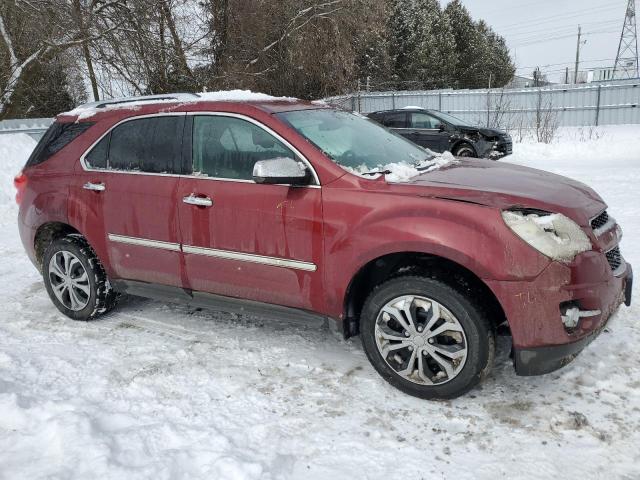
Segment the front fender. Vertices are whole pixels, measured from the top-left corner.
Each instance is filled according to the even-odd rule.
[[[536,278],[548,265],[550,261],[519,239],[504,223],[499,210],[491,207],[447,200],[362,192],[358,194],[367,198],[349,214],[351,221],[345,216],[344,201],[337,200],[346,192],[336,192],[336,202],[325,200],[325,237],[326,259],[325,273],[328,314],[338,317],[342,312],[343,301],[351,281],[362,268],[374,260],[389,254],[411,252],[437,256],[454,262],[466,268],[483,280],[497,279],[508,281]]]

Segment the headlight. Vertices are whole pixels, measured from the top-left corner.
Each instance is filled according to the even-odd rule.
[[[541,213],[530,213],[526,211],[511,210],[502,212],[502,216],[505,222],[517,235],[534,248],[551,259],[566,262],[572,261],[578,254],[593,249],[590,240],[578,224],[562,214]]]

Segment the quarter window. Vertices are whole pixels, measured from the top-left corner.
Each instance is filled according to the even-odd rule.
[[[161,116],[128,121],[118,126],[98,143],[84,159],[93,168],[106,168],[110,170],[137,171],[152,173],[180,173],[182,136],[182,131],[184,116]]]
[[[193,127],[193,174],[219,178],[249,180],[253,180],[253,168],[256,161],[283,157],[296,159],[295,154],[281,142],[263,129],[248,121],[232,117],[211,116],[195,116]]]
[[[107,160],[109,151],[109,147],[110,135],[107,135],[95,146],[85,158],[85,162],[92,168],[105,169],[107,168]]]

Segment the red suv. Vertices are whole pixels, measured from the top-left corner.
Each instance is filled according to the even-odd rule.
[[[621,231],[599,196],[584,184],[542,171],[484,160],[444,160],[364,117],[317,104],[288,100],[203,94],[98,103],[57,117],[16,180],[20,233],[28,255],[41,272],[51,300],[62,313],[75,320],[89,320],[112,309],[122,293],[260,315],[331,318],[347,338],[360,333],[367,357],[384,379],[405,392],[423,398],[453,398],[468,391],[489,373],[494,356],[496,332],[507,331],[512,335],[514,366],[519,375],[545,374],[568,364],[601,330],[622,302],[631,303],[632,270],[618,251]],[[388,163],[400,164],[413,173],[394,183]]]

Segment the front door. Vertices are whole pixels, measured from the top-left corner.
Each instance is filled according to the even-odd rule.
[[[435,152],[441,153],[449,149],[449,133],[440,129],[441,121],[434,117],[423,112],[412,112],[410,115],[408,129],[408,136],[414,143],[427,148]]]
[[[179,187],[179,213],[187,279],[192,290],[304,309],[319,308],[322,288],[322,223],[321,190],[318,184],[300,187],[256,184],[252,178],[253,166],[259,160],[282,157],[301,159],[291,146],[272,132],[249,118],[226,114],[203,114],[188,117],[187,131],[191,130],[193,175],[182,178]]]
[[[129,120],[117,126],[97,143],[78,166],[70,192],[69,210],[71,216],[104,261],[112,278],[175,286],[181,286],[181,256],[179,240],[178,203],[177,191],[181,166],[181,146],[185,114],[148,117]]]

